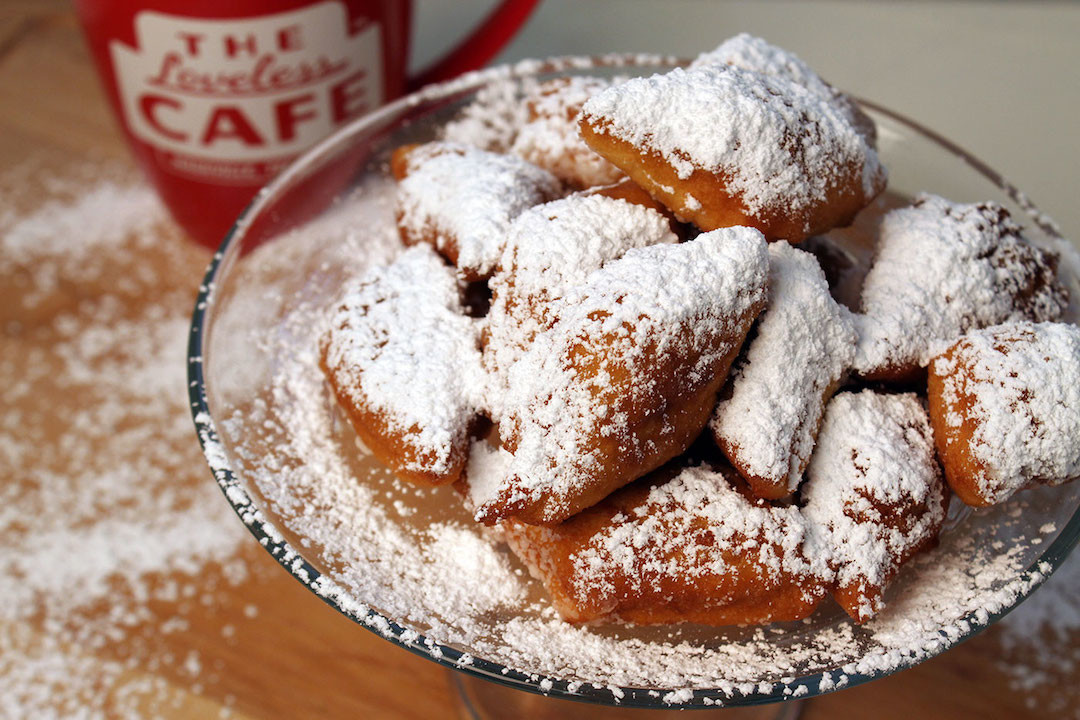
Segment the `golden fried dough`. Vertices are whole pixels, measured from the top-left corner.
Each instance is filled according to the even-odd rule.
[[[1011,323],[968,333],[947,351],[931,360],[928,385],[930,416],[949,487],[968,505],[980,507],[1003,502],[1018,490],[1039,484],[1056,485],[1080,475],[1080,328],[1070,324],[1048,323]]]
[[[714,625],[754,624],[801,619],[810,615],[827,593],[827,565],[813,566],[803,551],[807,525],[796,507],[774,507],[745,493],[731,468],[715,469],[705,465],[693,467],[666,466],[554,527],[537,527],[510,520],[501,527],[510,546],[544,585],[562,619],[574,624],[612,618],[642,624],[690,622]]]
[[[404,479],[422,484],[439,485],[456,481],[467,459],[470,428],[478,417],[471,383],[477,381],[481,371],[476,329],[472,320],[464,316],[458,285],[453,272],[429,246],[421,245],[405,252],[391,265],[374,269],[347,287],[320,342],[320,363],[338,401],[357,434],[373,454]]]
[[[865,390],[837,394],[829,403],[802,493],[805,504],[803,512],[815,540],[815,551],[835,569],[834,597],[855,622],[864,623],[883,607],[882,591],[903,564],[918,552],[934,546],[946,515],[948,492],[935,456],[930,424],[921,400],[913,394],[886,395]]]
[[[528,120],[520,129],[511,147],[511,152],[548,171],[568,185],[578,189],[613,183],[623,176],[621,171],[584,144],[579,134],[577,121],[582,105],[592,95],[610,86],[611,81],[594,77],[577,76],[552,79],[541,83],[530,95],[527,101]]]
[[[471,281],[488,277],[500,258],[511,221],[524,210],[557,197],[562,193],[561,183],[549,173],[515,156],[491,153],[461,144],[436,142],[399,148],[391,157],[391,172],[399,179],[396,217],[402,241],[407,245],[427,243],[433,246]]]
[[[505,405],[499,421],[504,446],[514,457],[503,480],[476,508],[476,519],[488,523],[512,517],[531,524],[556,524],[683,452],[704,426],[715,404],[716,393],[753,320],[764,305],[767,279],[767,249],[761,234],[749,228],[732,228],[706,234],[682,245],[655,245],[630,251],[592,274],[583,285],[570,289],[552,311],[556,320],[551,329],[537,334],[529,350],[509,369]]]
[[[706,230],[742,224],[761,230],[769,240],[786,239],[793,243],[851,221],[855,214],[884,188],[886,175],[873,148],[832,101],[810,92],[781,75],[768,75],[720,63],[626,81],[594,96],[584,104],[579,128],[586,143],[618,167],[678,216]]]
[[[770,244],[769,303],[757,322],[752,341],[735,366],[728,388],[722,395],[709,426],[717,443],[757,496],[773,500],[787,497],[798,488],[812,452],[825,404],[846,374],[854,354],[856,335],[850,311],[833,301],[826,279],[814,256],[784,243]]]
[[[855,317],[859,338],[853,368],[866,380],[895,381],[918,379],[931,357],[943,351],[967,331],[1009,321],[1030,320],[1039,322],[1058,319],[1068,303],[1067,291],[1057,277],[1057,254],[1030,244],[1006,210],[996,203],[956,204],[934,195],[920,194],[912,206],[888,212],[881,223],[875,259],[862,287],[861,313]]]

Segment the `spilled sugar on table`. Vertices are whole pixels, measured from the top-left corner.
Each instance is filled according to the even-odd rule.
[[[377,637],[331,609],[282,571],[232,516],[205,466],[186,412],[183,378],[182,332],[209,252],[184,240],[139,182],[96,78],[76,22],[65,2],[0,3],[0,216],[1,248],[22,244],[0,264],[0,315],[4,333],[0,356],[0,385],[5,386],[0,451],[15,461],[0,467],[0,485],[9,510],[0,516],[0,544],[33,561],[0,568],[0,581],[18,589],[0,593],[11,606],[0,617],[0,711],[15,717],[83,711],[106,717],[239,718],[432,717],[449,713],[457,699],[448,672]],[[993,629],[934,660],[865,686],[826,695],[807,705],[804,718],[1044,717],[1007,685],[996,664],[1001,651]],[[83,233],[105,235],[114,216],[123,238],[100,239],[89,254],[79,249]],[[36,243],[26,240],[53,231],[71,236]],[[206,538],[202,546],[185,532]]]

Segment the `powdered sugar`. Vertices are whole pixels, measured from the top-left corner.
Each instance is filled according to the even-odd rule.
[[[975,205],[955,204],[937,196],[921,193],[913,206],[888,212],[882,223],[875,261],[863,284],[862,315],[855,317],[860,336],[854,368],[864,374],[926,366],[930,358],[944,350],[965,331],[1012,320],[1055,321],[1066,307],[1067,295],[1056,279],[1056,255],[1031,245],[1001,206],[991,202]]]
[[[528,77],[515,81],[500,76],[484,85],[461,111],[459,115],[445,124],[439,131],[439,135],[444,141],[469,145],[492,152],[501,153],[509,151],[520,129],[528,120],[528,107],[524,98],[535,93],[536,78]]]
[[[471,510],[484,503],[496,498],[507,475],[513,456],[501,446],[495,447],[483,441],[473,443],[466,468],[466,506]]]
[[[802,551],[807,534],[805,522],[797,508],[754,503],[735,490],[726,474],[701,466],[684,469],[672,479],[652,487],[643,503],[634,508],[630,514],[621,513],[589,541],[587,547],[569,558],[574,570],[572,582],[580,594],[603,593],[611,586],[611,572],[627,579],[630,597],[649,593],[648,583],[676,582],[690,584],[709,575],[719,579],[731,574],[732,559],[747,558],[771,579],[794,578],[805,580],[829,575],[827,566],[814,567]],[[698,542],[704,533],[708,533],[711,544]],[[703,606],[710,600],[702,598]]]
[[[611,81],[592,77],[574,77],[547,82],[539,86],[529,97],[530,120],[522,125],[511,147],[511,152],[551,172],[563,181],[581,188],[612,183],[622,177],[622,172],[587,146],[580,137],[577,120],[582,106],[590,96],[612,85]]]
[[[607,475],[613,466],[640,462],[646,445],[659,439],[635,437],[627,408],[646,416],[712,382],[721,359],[737,347],[750,320],[764,301],[767,266],[766,245],[760,233],[745,227],[715,231],[683,245],[656,245],[632,250],[593,273],[583,285],[570,288],[555,315],[559,318],[551,332],[539,335],[527,353],[509,370],[505,441],[515,457],[498,497],[498,504],[541,503],[545,514],[558,515],[599,475]],[[601,437],[619,438],[620,456],[601,459]],[[668,367],[687,389],[664,389],[672,380],[656,376],[656,367]]]
[[[672,244],[679,240],[670,229],[667,218],[655,210],[621,200],[598,195],[576,195],[536,207],[522,214],[512,226],[505,253],[500,264],[503,271],[493,282],[493,291],[511,293],[519,297],[549,301],[561,297],[570,288],[581,283],[593,272],[632,249],[663,243]]]
[[[1074,681],[1080,662],[1080,593],[1080,563],[1076,557],[1066,560],[1042,588],[995,627],[998,631],[995,635],[1001,649],[994,665],[1006,676],[1010,688],[1023,696],[1027,706],[1048,716],[1065,717],[1070,710],[1075,719],[1079,688]]]
[[[825,578],[830,570],[823,562],[814,566],[803,551],[807,527],[797,507],[775,507],[742,494],[735,486],[736,476],[732,470],[703,464],[688,467],[671,465],[613,494],[582,513],[551,529],[514,523],[503,526],[508,543],[546,587],[560,616],[574,623],[616,618],[639,623],[703,622],[714,625],[790,620],[808,616],[826,594]]]
[[[444,572],[423,549],[434,540],[427,532],[431,521],[451,524],[494,543],[475,529],[447,491],[419,494],[388,479],[386,472],[355,448],[351,434],[332,420],[333,401],[321,385],[313,353],[313,320],[333,301],[322,275],[310,273],[328,258],[339,259],[325,244],[312,245],[303,234],[273,242],[273,250],[242,257],[236,271],[262,266],[279,271],[257,275],[245,293],[259,299],[269,290],[287,301],[285,315],[242,327],[230,341],[275,358],[265,377],[255,378],[268,389],[255,399],[224,393],[228,403],[213,405],[215,418],[229,417],[222,445],[210,444],[220,477],[230,467],[269,501],[243,507],[248,523],[275,533],[275,524],[305,539],[304,556],[327,570],[312,588],[360,621],[397,642],[454,663],[467,648],[471,668],[534,687],[547,679],[554,694],[567,692],[609,702],[654,703],[664,695],[695,704],[723,703],[733,696],[794,696],[817,692],[825,672],[838,688],[915,663],[952,645],[1030,591],[1046,570],[1034,565],[1054,536],[1032,533],[1024,517],[1054,520],[1062,528],[1077,500],[1075,486],[1035,490],[1016,497],[1009,506],[955,518],[939,549],[913,561],[891,587],[885,612],[858,629],[825,607],[809,623],[758,630],[733,628],[718,631],[682,625],[653,630],[620,626],[572,627],[553,616],[544,597],[518,563],[508,558],[510,574],[482,562],[480,576],[464,577],[459,570]],[[440,587],[464,585],[465,606],[453,608],[440,601]],[[490,600],[507,585],[520,589],[526,598],[503,606]],[[372,253],[383,253],[385,227],[370,227]],[[211,379],[226,343],[207,354]],[[241,484],[233,482],[230,498],[247,498]],[[394,508],[394,500],[416,511],[405,518]],[[216,311],[241,308],[236,298]],[[236,282],[230,277],[218,277],[224,287]],[[308,266],[295,268],[300,257],[311,260]]]
[[[806,518],[813,528],[821,551],[837,572],[837,585],[842,589],[854,587],[858,606],[857,616],[865,620],[878,611],[878,591],[912,552],[934,538],[944,519],[944,485],[935,456],[929,420],[921,401],[913,394],[885,395],[866,390],[838,394],[828,405],[816,449],[807,471],[807,482],[803,492]]]
[[[457,266],[471,276],[483,277],[490,274],[502,251],[510,221],[527,208],[558,196],[561,189],[559,181],[549,173],[514,156],[491,153],[463,145],[444,143],[433,143],[414,149],[407,157],[408,174],[398,185],[398,217],[405,237],[412,243],[431,236],[435,247],[450,256]]]
[[[829,102],[785,78],[768,76],[727,65],[706,64],[689,70],[677,68],[664,75],[632,79],[591,98],[584,106],[583,116],[625,142],[657,152],[686,179],[696,167],[711,173],[722,173],[749,213],[756,214],[784,207],[786,212],[799,212],[824,201],[829,188],[844,174],[843,168],[853,167],[866,196],[872,196],[883,172],[876,153],[854,129],[848,120]]]
[[[1057,484],[1080,475],[1080,449],[1075,440],[1080,434],[1080,327],[1056,323],[1014,323],[967,333],[949,352],[934,359],[931,371],[941,380],[944,426],[954,433],[971,432],[964,449],[975,461],[972,471],[980,496],[990,503],[1002,502],[1018,490],[1037,482]],[[962,442],[949,434],[946,442]]]
[[[811,67],[791,52],[746,33],[741,33],[726,40],[715,49],[701,54],[688,67],[693,68],[721,64],[727,64],[773,76],[784,77],[820,96],[830,98],[836,94],[835,90],[821,79]]]
[[[406,470],[440,476],[451,473],[456,462],[463,456],[469,423],[476,412],[478,389],[482,384],[477,332],[474,322],[463,313],[456,276],[427,245],[409,249],[387,267],[374,268],[343,291],[341,303],[328,320],[329,329],[324,339],[325,363],[339,393],[354,405],[376,413],[407,449],[402,458]]]
[[[275,522],[309,541],[305,555],[329,570],[314,583],[314,589],[375,630],[396,641],[454,658],[452,646],[467,647],[471,657],[504,665],[513,681],[535,684],[543,677],[554,680],[556,693],[574,683],[574,693],[613,700],[611,688],[708,688],[701,701],[721,701],[734,695],[758,692],[759,683],[774,684],[773,694],[793,693],[804,684],[793,678],[828,670],[839,684],[902,667],[939,652],[1024,594],[1038,578],[1023,573],[1032,554],[1049,540],[1035,535],[1016,543],[1015,523],[1003,507],[956,523],[938,550],[908,567],[904,579],[893,584],[885,611],[858,630],[835,612],[819,612],[812,625],[779,626],[760,636],[752,630],[703,631],[693,627],[669,627],[660,632],[618,627],[573,627],[553,616],[545,599],[515,560],[503,569],[484,562],[479,575],[465,576],[450,565],[433,564],[425,549],[431,541],[428,517],[493,543],[476,529],[448,490],[416,492],[390,482],[384,469],[356,452],[348,434],[332,420],[333,399],[327,398],[311,348],[315,340],[311,322],[333,298],[298,295],[288,316],[264,326],[250,326],[230,341],[249,346],[253,341],[278,358],[266,384],[273,389],[272,402],[246,402],[214,411],[227,417],[229,453],[220,455],[219,472],[231,466],[268,498],[265,515],[251,504],[244,513],[248,523],[273,531]],[[1009,508],[1047,519],[1076,502],[1070,485],[1050,495],[1035,490],[1017,498]],[[275,242],[272,252],[253,253],[247,262],[275,267],[291,261],[288,239]],[[442,599],[444,586],[465,589],[466,604],[454,607]],[[1003,554],[991,548],[996,532],[1013,532],[1012,550]],[[417,511],[404,519],[383,493]],[[300,234],[291,244],[319,256]],[[247,291],[258,298],[266,287],[255,283]],[[501,605],[507,596],[526,599]]]
[[[814,440],[827,398],[847,370],[854,355],[855,331],[849,312],[832,299],[825,277],[813,256],[783,242],[770,244],[769,305],[757,323],[756,333],[744,358],[738,363],[731,379],[731,398],[720,401],[710,427],[721,446],[758,493],[767,492],[766,497],[783,496],[796,490],[814,446]]]
[[[247,578],[248,567],[235,559],[248,538],[207,478],[187,417],[184,352],[193,287],[207,256],[180,237],[149,187],[125,181],[73,182],[54,177],[38,209],[5,217],[0,236],[0,314],[2,318],[0,411],[0,543],[5,549],[0,568],[0,715],[7,717],[146,717],[197,684],[196,676],[152,643],[186,623],[179,600],[207,587],[195,575],[233,586]],[[177,676],[171,684],[143,673],[166,667]],[[110,175],[104,168],[89,168],[89,177]],[[71,198],[60,202],[47,199],[54,194]]]
[[[719,64],[726,64],[768,75],[785,78],[833,104],[842,112],[856,130],[862,134],[872,143],[876,134],[873,122],[859,110],[857,105],[841,92],[827,83],[807,64],[791,52],[746,33],[741,33],[727,40],[715,49],[701,54],[690,64],[690,68]]]
[[[634,248],[678,241],[664,216],[657,211],[621,200],[597,195],[574,195],[524,211],[511,225],[499,271],[491,280],[493,299],[488,318],[488,337],[485,349],[485,364],[500,373],[505,373],[541,329],[552,322],[550,305],[561,298],[572,287],[585,281],[589,274]]]

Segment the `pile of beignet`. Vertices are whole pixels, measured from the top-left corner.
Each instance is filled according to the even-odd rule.
[[[952,492],[969,505],[998,504],[1023,487],[1064,482],[1080,473],[1080,328],[1056,322],[1068,306],[1054,253],[1031,244],[1005,210],[994,203],[958,204],[926,193],[883,217],[859,309],[836,302],[818,259],[796,243],[848,223],[886,187],[872,119],[791,53],[741,34],[682,69],[618,82],[580,76],[540,83],[527,99],[528,119],[499,149],[446,140],[397,148],[390,165],[398,184],[397,221],[406,252],[348,285],[321,336],[320,363],[340,405],[369,450],[407,481],[436,485],[455,483],[476,520],[493,526],[548,590],[561,617],[575,623],[609,618],[639,623],[745,624],[804,619],[830,593],[857,623],[881,610],[884,587],[908,558],[936,543]]]

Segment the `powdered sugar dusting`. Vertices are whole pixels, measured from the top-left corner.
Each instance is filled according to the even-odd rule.
[[[248,578],[247,564],[236,560],[248,537],[208,479],[187,418],[184,352],[194,287],[207,255],[189,245],[168,220],[152,189],[129,181],[70,182],[54,177],[43,204],[28,214],[12,212],[0,228],[0,372],[9,381],[0,388],[0,499],[0,667],[0,715],[7,717],[140,717],[164,710],[184,692],[198,687],[198,654],[172,659],[153,644],[187,625],[180,598],[216,602],[216,595],[195,596],[212,576],[228,588]],[[177,678],[171,683],[148,673],[165,668]],[[109,176],[101,168],[90,168],[89,176]],[[48,200],[54,193],[71,199]]]
[[[842,112],[856,130],[861,133],[872,143],[876,133],[873,122],[858,109],[857,105],[841,92],[827,83],[808,65],[793,53],[746,33],[741,33],[725,41],[714,50],[703,53],[691,63],[690,68],[719,64],[727,64],[768,75],[786,78],[833,104]]]
[[[500,77],[484,85],[461,111],[459,115],[444,125],[439,132],[440,138],[444,141],[469,145],[492,152],[503,153],[509,151],[520,129],[528,120],[528,107],[525,100],[526,96],[534,94],[536,85],[535,78],[528,77],[516,80]]]
[[[994,663],[1006,677],[1011,689],[1023,695],[1027,707],[1054,716],[1065,717],[1070,708],[1074,718],[1078,692],[1074,679],[1080,663],[1080,589],[1080,563],[1075,557],[1065,561],[1044,586],[995,627],[1001,655]]]
[[[967,333],[952,349],[932,361],[932,371],[941,381],[945,426],[958,433],[961,427],[972,429],[966,449],[977,462],[973,470],[980,496],[990,503],[1002,502],[1018,490],[1040,481],[1055,484],[1080,476],[1080,449],[1074,439],[1080,436],[1080,328],[1068,323],[1013,323]]]
[[[688,388],[709,384],[718,363],[740,339],[749,312],[763,304],[767,269],[766,246],[762,234],[747,227],[710,232],[682,245],[657,245],[634,249],[590,275],[583,285],[570,288],[555,315],[560,318],[550,332],[539,335],[527,353],[510,369],[506,404],[509,429],[506,436],[515,439],[514,460],[500,494],[501,503],[542,502],[556,514],[602,470],[597,452],[599,435],[619,437],[628,459],[636,450],[622,409],[627,406],[664,408],[668,401],[659,390],[651,369],[686,354],[691,360],[676,366]],[[574,364],[591,353],[601,359],[592,370],[586,360],[580,368]],[[620,373],[631,379],[612,382]]]
[[[274,523],[306,540],[304,555],[327,570],[312,589],[381,634],[454,663],[464,656],[459,648],[467,648],[471,666],[534,686],[549,679],[553,693],[570,692],[610,701],[641,702],[667,695],[679,703],[694,689],[693,704],[722,703],[735,696],[758,693],[795,697],[817,691],[826,671],[837,688],[913,664],[948,647],[991,620],[1039,582],[1049,566],[1027,570],[1053,537],[1030,533],[1024,516],[1044,517],[1062,528],[1077,500],[1076,487],[1040,488],[1016,497],[1009,505],[953,518],[940,548],[912,561],[888,590],[886,610],[861,628],[825,608],[804,625],[716,630],[683,625],[653,630],[620,626],[572,627],[558,619],[521,566],[509,559],[510,575],[485,561],[478,577],[467,577],[422,564],[432,522],[450,524],[496,545],[486,534],[477,532],[446,490],[420,492],[396,483],[356,447],[350,432],[334,419],[333,402],[320,382],[314,355],[313,321],[334,300],[322,277],[292,266],[302,256],[319,269],[330,252],[326,246],[312,246],[302,234],[241,259],[237,272],[261,266],[279,271],[259,274],[245,293],[259,299],[269,290],[285,299],[286,314],[241,328],[233,341],[274,357],[261,398],[224,395],[228,403],[213,406],[224,433],[220,457],[267,499],[245,509],[246,520],[280,537]],[[466,587],[467,605],[451,609],[441,602],[439,589],[447,582]],[[492,599],[492,591],[509,583],[521,590],[523,598],[507,605]],[[372,252],[382,254],[385,228],[370,228]],[[221,346],[207,356],[210,372],[221,359]],[[393,501],[415,511],[404,519]],[[217,310],[240,309],[239,297]],[[455,93],[476,77],[451,85]],[[247,497],[239,485],[233,485],[234,497]],[[507,71],[482,77],[506,78]]]
[[[539,332],[553,321],[551,308],[570,288],[583,282],[592,273],[633,248],[678,241],[664,216],[655,210],[621,200],[597,195],[573,195],[527,210],[512,223],[499,270],[491,280],[493,298],[488,320],[485,365],[503,375]]]
[[[746,33],[741,33],[726,40],[715,49],[701,54],[688,67],[693,68],[721,64],[728,64],[769,75],[784,77],[822,97],[831,97],[836,93],[811,67],[791,52]]]
[[[513,456],[501,446],[496,447],[482,441],[472,444],[466,470],[466,505],[472,510],[486,503],[495,501],[506,478]]]
[[[412,243],[433,234],[435,246],[442,252],[450,253],[458,267],[475,276],[488,276],[501,255],[510,221],[527,208],[558,196],[561,190],[560,182],[549,173],[517,157],[483,151],[468,146],[445,143],[431,143],[415,149],[407,155],[408,175],[399,183],[398,202],[399,222]]]
[[[814,447],[815,436],[829,394],[845,374],[854,355],[855,332],[850,313],[831,298],[825,277],[813,256],[783,242],[770,244],[769,305],[757,324],[756,333],[744,357],[738,364],[731,379],[732,395],[719,403],[711,423],[712,432],[733,462],[756,488],[759,484],[776,490],[768,495],[784,495],[796,490]]]
[[[913,206],[888,212],[881,225],[875,261],[863,284],[862,315],[855,317],[860,335],[854,368],[864,375],[885,369],[926,366],[931,357],[943,351],[965,331],[1012,320],[1055,321],[1066,308],[1067,294],[1056,278],[1057,255],[1031,245],[1021,234],[1021,229],[998,203],[954,204],[936,195],[920,194]]]
[[[473,321],[464,315],[456,275],[427,245],[411,248],[386,267],[374,268],[344,290],[341,302],[328,321],[329,329],[324,337],[326,364],[341,395],[379,415],[390,430],[400,434],[409,451],[403,459],[408,470],[439,475],[450,473],[456,457],[464,452],[469,423],[476,411],[477,388],[482,386],[477,330]]]
[[[506,292],[525,298],[542,298],[549,301],[562,296],[568,289],[581,283],[594,271],[632,249],[663,243],[672,244],[678,241],[664,216],[655,210],[621,200],[599,195],[574,195],[564,199],[536,207],[520,216],[512,227],[506,251],[500,263],[503,273],[493,281],[495,292]]]
[[[781,76],[769,76],[726,65],[707,64],[687,70],[677,68],[666,74],[630,80],[591,98],[584,106],[583,116],[623,141],[655,151],[676,168],[680,178],[687,179],[694,168],[723,174],[750,214],[776,210],[782,205],[797,212],[824,201],[828,190],[847,166],[856,168],[865,196],[872,196],[883,172],[876,153],[831,103]]]
[[[578,128],[578,118],[582,105],[594,94],[610,86],[613,81],[591,77],[575,77],[547,82],[541,85],[528,97],[530,120],[522,125],[511,147],[511,152],[551,172],[563,181],[580,188],[612,183],[622,177],[622,172],[592,150],[581,139]]]
[[[805,523],[797,507],[776,507],[748,500],[733,487],[728,477],[707,467],[690,467],[678,473],[675,478],[652,487],[643,503],[634,508],[631,515],[621,514],[590,540],[587,547],[570,557],[574,572],[572,581],[580,595],[604,595],[611,587],[611,574],[616,572],[629,581],[627,592],[634,596],[649,593],[648,584],[669,581],[691,584],[709,575],[720,578],[730,575],[732,557],[748,558],[771,578],[792,577],[803,580],[828,576],[827,566],[813,566],[802,550],[807,535]],[[705,532],[713,542],[705,546],[698,541]]]
[[[944,483],[935,456],[929,420],[921,401],[913,394],[885,395],[866,390],[856,393],[845,392],[834,397],[827,408],[817,447],[806,473],[808,480],[803,493],[806,504],[804,512],[821,542],[820,548],[836,571],[839,588],[856,587],[859,617],[868,618],[879,610],[877,589],[884,585],[904,559],[935,536],[944,518]]]
[[[465,643],[471,656],[505,665],[516,679],[540,676],[575,685],[577,692],[599,692],[593,686],[709,689],[709,702],[756,691],[761,682],[775,683],[776,694],[805,686],[794,678],[827,669],[836,679],[862,672],[877,674],[909,665],[944,649],[940,628],[970,631],[1010,604],[1039,578],[1022,574],[1031,553],[1047,541],[1040,536],[1013,543],[1006,555],[992,549],[995,534],[1017,524],[1005,507],[1045,517],[1075,500],[1034,490],[1016,499],[1015,503],[964,519],[952,528],[939,549],[917,559],[891,587],[886,610],[865,626],[856,629],[834,612],[810,625],[773,627],[766,637],[751,630],[709,631],[676,627],[652,634],[644,629],[574,627],[554,617],[546,600],[514,560],[509,574],[486,562],[479,567],[494,569],[471,577],[427,563],[424,549],[432,540],[425,518],[433,517],[494,544],[471,525],[447,490],[417,492],[394,484],[376,463],[356,464],[357,451],[334,418],[311,348],[316,339],[310,327],[331,298],[299,295],[286,318],[264,327],[250,327],[234,341],[247,344],[255,341],[278,358],[278,367],[267,380],[274,401],[226,408],[229,437],[244,438],[241,444],[230,443],[231,465],[252,481],[269,503],[267,516],[251,506],[246,519],[272,531],[277,522],[310,542],[305,553],[332,573],[321,577],[314,589],[377,631],[402,643],[420,643],[431,650]],[[450,607],[440,598],[446,584],[458,586],[471,601],[463,607]],[[282,246],[269,253],[253,253],[249,262],[273,265],[289,255]],[[385,492],[416,511],[404,520],[384,496]],[[505,605],[490,593],[507,588],[525,598]],[[405,627],[396,628],[370,612],[375,608]],[[265,291],[257,284],[247,289],[256,298]],[[1054,491],[1072,492],[1071,485]]]

